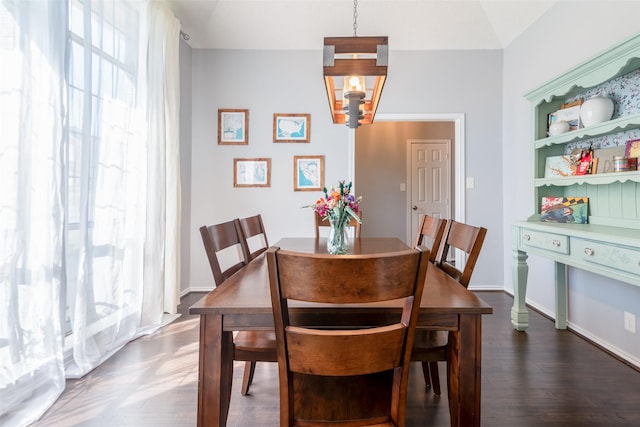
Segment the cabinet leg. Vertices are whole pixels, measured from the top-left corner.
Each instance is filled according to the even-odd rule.
[[[564,263],[555,262],[555,301],[556,309],[555,307],[556,314],[555,325],[556,329],[567,329],[567,267]]]
[[[528,325],[528,311],[526,307],[526,294],[528,270],[528,266],[526,262],[527,258],[528,258],[526,252],[515,249],[513,250],[512,269],[512,277],[514,288],[514,304],[511,311],[511,321],[513,326],[516,330],[523,331],[527,329]]]

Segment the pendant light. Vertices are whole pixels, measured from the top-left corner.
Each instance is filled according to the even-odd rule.
[[[362,124],[369,124],[373,122],[387,74],[388,54],[388,36],[362,37],[357,37],[357,0],[353,2],[353,37],[325,37],[323,52],[323,74],[333,122],[337,124],[345,124],[350,128],[356,128]]]

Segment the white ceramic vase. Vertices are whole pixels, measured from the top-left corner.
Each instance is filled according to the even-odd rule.
[[[559,121],[551,124],[549,128],[549,134],[550,136],[554,136],[562,134],[568,131],[569,130],[569,126],[568,122],[564,121]]]
[[[610,120],[613,114],[614,104],[610,98],[601,95],[597,95],[585,101],[582,105],[580,111],[580,117],[583,124],[586,127],[601,123]]]

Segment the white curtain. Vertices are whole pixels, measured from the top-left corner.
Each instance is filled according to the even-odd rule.
[[[83,376],[132,339],[154,331],[168,319],[164,313],[175,313],[178,303],[179,243],[178,68],[179,25],[163,5],[154,2],[117,0],[94,2],[77,0],[46,2],[2,0],[0,12],[0,106],[3,134],[0,147],[0,304],[0,425],[24,426],[39,418],[64,389],[64,379]],[[5,23],[12,24],[10,38]]]
[[[145,323],[158,324],[157,310],[146,311],[147,302],[152,308],[164,303],[164,312],[175,313],[179,302],[180,220],[181,196],[180,192],[179,121],[179,47],[180,27],[179,22],[166,7],[155,4],[151,9],[149,24],[149,60],[147,76],[150,89],[148,97],[149,113],[149,139],[155,146],[155,155],[150,158],[147,176],[150,190],[148,194],[147,206],[148,214],[147,219],[148,247],[153,247],[156,252],[151,258],[158,259],[165,258],[164,271],[158,269],[156,264],[148,262],[145,276],[150,279],[145,281],[145,289],[164,289],[164,293],[157,293],[151,301],[145,300],[143,319]],[[164,186],[156,186],[154,182],[164,182]],[[154,223],[158,225],[157,229],[153,228]],[[150,291],[144,295],[153,295]]]
[[[63,344],[60,305],[64,277],[62,268],[63,204],[61,193],[62,179],[63,119],[65,112],[64,64],[66,40],[66,5],[60,1],[43,3],[4,0],[0,5],[0,425],[19,426],[36,419],[25,413],[41,414],[63,392],[65,381],[62,358]]]

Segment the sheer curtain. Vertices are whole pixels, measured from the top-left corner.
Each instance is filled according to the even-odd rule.
[[[150,1],[110,1],[92,2],[77,0],[46,2],[2,0],[0,11],[0,50],[1,58],[0,101],[3,136],[0,148],[0,299],[0,425],[25,425],[40,417],[64,389],[64,378],[80,377],[98,365],[132,339],[155,330],[168,320],[164,313],[175,313],[178,301],[179,236],[178,103],[178,22],[163,5]]]
[[[62,2],[28,2],[3,0],[0,4],[0,273],[0,425],[22,425],[35,418],[26,416],[24,412],[43,413],[64,389],[65,379],[62,359],[63,341],[60,310],[63,283],[62,250],[64,213],[61,190],[62,182],[63,119],[65,111],[64,64],[66,41],[66,5]]]

